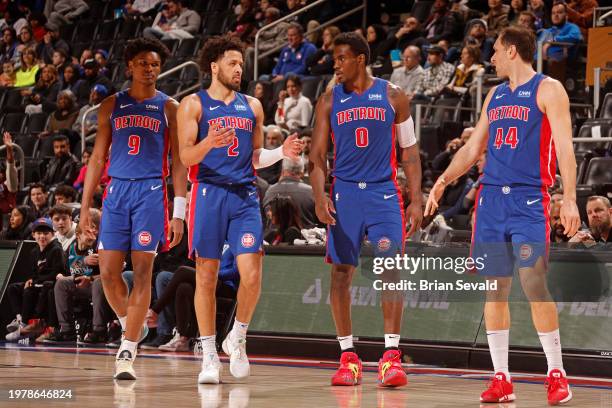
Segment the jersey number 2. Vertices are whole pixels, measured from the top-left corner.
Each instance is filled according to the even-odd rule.
[[[503,144],[509,145],[512,149],[516,149],[518,142],[517,127],[510,127],[504,138],[503,132],[503,128],[497,128],[494,144],[496,149],[500,149]]]
[[[137,155],[139,154],[140,146],[140,136],[136,135],[130,135],[128,139],[128,145],[130,149],[128,152],[129,155]]]
[[[232,143],[228,148],[227,153],[229,157],[235,157],[239,155],[238,148],[239,143],[239,139],[236,137],[234,137],[232,141]]]
[[[367,147],[369,143],[368,133],[368,129],[363,127],[360,127],[355,130],[356,146],[362,148]]]

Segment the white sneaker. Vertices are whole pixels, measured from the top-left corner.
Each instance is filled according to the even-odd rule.
[[[158,349],[164,351],[189,351],[189,339],[183,339],[181,335],[177,331],[172,339],[167,343],[159,346]]]
[[[25,327],[25,325],[22,321],[21,315],[17,315],[6,327],[7,331],[9,332],[13,332],[21,328]]]
[[[5,339],[10,342],[15,342],[20,340],[23,338],[28,337],[21,333],[21,329],[24,327],[19,327],[18,329],[9,333],[5,336]]]
[[[135,357],[130,350],[122,350],[118,355],[115,362],[115,373],[114,378],[121,380],[136,380],[136,376],[135,372],[133,368],[133,364]]]
[[[202,363],[202,367],[198,377],[198,384],[220,384],[221,373],[222,367],[217,353],[210,353],[204,357]]]
[[[232,333],[230,332],[223,342],[222,347],[223,351],[230,357],[230,372],[235,378],[240,379],[247,378],[250,373],[250,368],[248,358],[246,352],[246,339],[238,339],[235,343],[232,337]]]

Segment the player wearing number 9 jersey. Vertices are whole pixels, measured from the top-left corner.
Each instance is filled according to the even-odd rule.
[[[160,41],[141,38],[127,42],[125,49],[125,60],[132,77],[131,87],[105,99],[101,104],[98,116],[98,128],[95,145],[87,171],[82,202],[80,224],[81,230],[91,235],[89,208],[106,162],[110,159],[109,174],[112,178],[105,190],[99,236],[99,264],[106,298],[121,322],[124,337],[116,357],[115,379],[136,379],[133,364],[138,343],[146,337],[147,331],[144,321],[150,302],[152,269],[156,251],[168,247],[167,242],[172,237],[171,248],[182,240],[185,214],[187,173],[178,156],[178,147],[176,113],[179,103],[156,89],[156,81],[169,51]],[[174,194],[174,213],[169,228],[168,221],[166,187],[169,153],[172,153],[172,174]],[[125,257],[129,250],[135,276],[133,289],[128,296],[127,286],[121,275]]]
[[[334,69],[339,84],[322,96],[317,105],[310,160],[312,167],[310,174],[315,197],[317,217],[328,226],[326,261],[332,264],[330,298],[336,330],[341,350],[340,367],[332,378],[332,385],[358,385],[361,380],[361,363],[352,344],[350,281],[358,263],[362,243],[366,236],[374,248],[375,256],[392,257],[404,251],[404,241],[406,237],[402,193],[397,183],[396,140],[399,140],[403,168],[408,180],[410,205],[405,212],[411,222],[410,234],[418,229],[422,218],[421,173],[419,150],[415,139],[408,98],[400,89],[386,81],[372,77],[365,71],[370,52],[367,43],[359,34],[345,33],[335,38],[334,45]],[[388,296],[384,291],[382,299],[386,350],[379,364],[379,384],[386,386],[401,386],[408,382],[401,365],[401,353],[398,348],[403,304],[402,296]],[[328,142],[330,137],[333,144],[334,157],[333,180],[329,198],[325,196],[324,187],[326,181]]]
[[[220,259],[225,241],[235,256],[240,276],[236,317],[233,328],[222,344],[223,351],[230,356],[230,373],[237,378],[247,378],[250,372],[246,349],[246,332],[259,297],[262,271],[262,224],[259,199],[255,185],[254,169],[271,165],[285,157],[296,160],[303,147],[295,135],[289,136],[282,146],[274,150],[263,149],[263,108],[258,100],[239,93],[243,66],[242,44],[232,37],[212,37],[204,44],[200,56],[200,68],[212,77],[210,88],[188,96],[181,101],[178,113],[181,161],[190,168],[189,175],[192,185],[189,216],[189,254],[196,259],[196,279],[195,308],[199,329],[203,360],[197,383],[220,383],[221,368],[215,341],[215,292]]]
[[[482,263],[481,274],[495,277],[497,290],[488,291],[484,311],[489,347],[494,368],[494,375],[487,389],[481,394],[480,401],[493,403],[508,402],[515,399],[508,364],[508,352],[510,319],[508,296],[511,286],[513,271],[517,267],[523,288],[531,305],[532,318],[548,361],[547,390],[548,403],[554,405],[567,402],[573,397],[563,368],[557,311],[546,285],[546,277],[549,234],[549,188],[555,180],[555,159],[559,164],[564,193],[560,219],[568,236],[575,234],[580,224],[576,201],[576,164],[573,152],[569,100],[563,86],[557,81],[534,72],[531,61],[535,52],[535,37],[531,31],[518,27],[511,27],[502,31],[495,44],[492,62],[499,76],[509,78],[507,82],[490,91],[484,103],[482,114],[468,142],[455,155],[451,163],[432,188],[426,207],[426,215],[433,215],[445,186],[469,170],[486,149],[487,155],[483,178],[475,203],[471,256]]]

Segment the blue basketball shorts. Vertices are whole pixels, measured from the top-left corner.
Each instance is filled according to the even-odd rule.
[[[189,255],[202,258],[221,259],[224,243],[227,242],[232,253],[236,256],[247,253],[257,253],[262,251],[263,229],[259,199],[255,184],[228,186],[218,185],[202,182],[197,182],[192,185],[188,220],[189,230]]]
[[[347,182],[335,178],[330,194],[336,213],[331,215],[336,218],[336,225],[328,227],[326,262],[334,264],[344,264],[358,266],[361,247],[365,237],[373,245],[375,256],[394,256],[399,253],[403,255],[405,236],[405,225],[402,195],[397,183],[391,180],[377,183],[355,182]]]
[[[476,200],[475,206],[471,256],[474,259],[481,258],[483,267],[476,271],[482,275],[506,277],[512,276],[515,266],[519,268],[532,268],[540,257],[547,263],[548,257],[550,230],[549,215],[550,197],[546,189],[540,189],[536,187],[522,186],[517,187],[482,185],[479,190]]]
[[[103,250],[138,251],[153,251],[167,249],[168,217],[167,192],[165,182],[160,178],[129,180],[113,178],[107,187],[104,196],[98,244],[98,248]]]

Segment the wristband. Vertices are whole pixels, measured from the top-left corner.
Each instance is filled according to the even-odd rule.
[[[174,202],[173,217],[174,218],[178,218],[182,220],[186,219],[185,218],[186,208],[186,198],[184,197],[176,196],[178,197],[174,197],[173,204]]]

